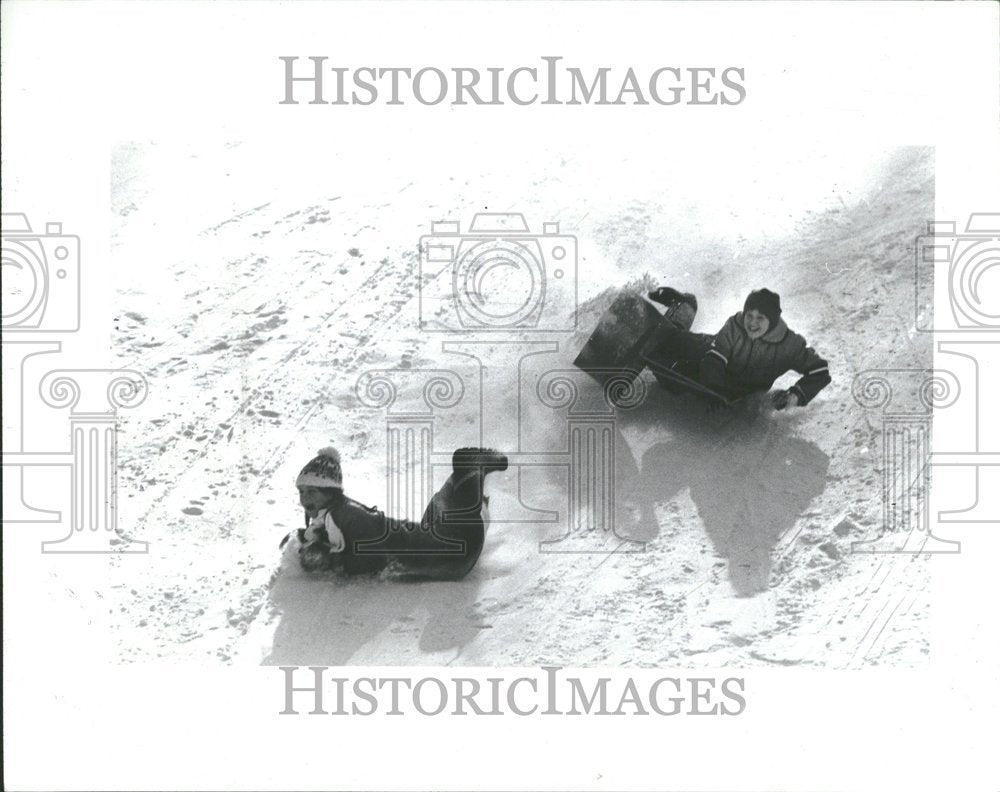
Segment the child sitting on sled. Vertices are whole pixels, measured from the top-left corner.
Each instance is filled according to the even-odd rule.
[[[489,449],[461,448],[453,453],[451,475],[431,500],[419,524],[390,518],[382,512],[353,500],[344,494],[340,454],[333,448],[325,448],[301,470],[296,482],[305,515],[305,527],[285,537],[281,547],[294,537],[301,564],[306,571],[338,570],[348,574],[370,574],[382,571],[392,562],[401,574],[411,577],[446,580],[461,579],[474,567],[483,548],[488,518],[483,488],[486,474],[508,469],[507,456]]]
[[[773,395],[775,409],[807,405],[831,381],[827,362],[810,347],[803,337],[790,330],[781,316],[780,296],[767,288],[751,291],[741,311],[731,316],[715,336],[690,331],[697,309],[695,296],[664,286],[649,294],[650,299],[665,306],[667,311],[659,325],[642,347],[642,357],[665,387],[674,387],[668,372],[674,371],[731,400],[740,398],[755,392],[767,391],[779,377],[793,370],[803,375],[794,385]]]

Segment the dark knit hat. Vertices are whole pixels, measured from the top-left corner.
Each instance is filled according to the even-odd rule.
[[[745,302],[743,310],[744,314],[751,310],[756,310],[768,318],[769,328],[774,328],[779,321],[781,313],[780,298],[778,294],[764,288],[750,292]]]
[[[339,453],[334,447],[327,447],[320,450],[317,456],[310,461],[304,466],[296,480],[296,487],[306,486],[342,489],[342,477],[341,462]]]

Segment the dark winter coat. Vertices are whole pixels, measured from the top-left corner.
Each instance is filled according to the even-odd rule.
[[[346,497],[330,509],[331,515],[345,537],[345,551],[337,555],[337,566],[349,574],[362,574],[379,572],[386,566],[390,558],[384,551],[386,544],[394,538],[404,536],[419,529],[414,524],[388,518],[384,513],[373,507],[366,506],[352,499]],[[400,544],[397,538],[395,544]]]
[[[339,498],[326,509],[344,536],[344,551],[324,554],[326,567],[350,574],[371,574],[380,572],[392,563],[397,571],[404,576],[448,580],[461,579],[474,567],[485,544],[487,498],[483,496],[481,475],[477,472],[456,481],[454,476],[436,493],[419,524],[387,517],[385,513],[344,496]],[[322,528],[310,534],[310,517],[306,514],[306,528],[298,530],[299,545],[307,548],[314,541],[324,546],[329,540]]]
[[[782,318],[760,338],[751,341],[744,328],[742,313],[735,313],[726,323],[716,336],[700,363],[699,378],[707,387],[738,397],[756,391],[767,391],[779,377],[792,370],[804,375],[788,390],[797,395],[800,406],[807,404],[831,381],[827,362],[808,346],[804,338],[790,330]]]

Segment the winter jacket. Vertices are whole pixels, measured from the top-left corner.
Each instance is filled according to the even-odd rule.
[[[373,507],[366,506],[350,498],[346,498],[330,510],[334,520],[344,537],[344,551],[336,555],[335,561],[347,574],[360,574],[380,572],[391,558],[387,553],[388,548],[398,549],[404,546],[406,538],[417,533],[419,528],[416,524],[388,518],[384,513]]]
[[[699,379],[708,387],[738,397],[757,391],[767,391],[779,377],[792,369],[803,375],[788,391],[797,395],[800,406],[807,404],[831,381],[827,362],[808,346],[804,338],[790,330],[782,319],[761,338],[751,340],[744,329],[742,313],[737,313],[730,317],[714,339],[709,349],[700,362]]]
[[[331,519],[335,525],[334,531],[306,515],[305,520],[307,527],[298,531],[300,547],[309,547],[311,541],[326,545],[336,541],[336,531],[343,537],[342,549],[325,553],[326,567],[353,575],[379,573],[394,559],[400,573],[420,577],[448,580],[462,578],[475,564],[484,546],[485,524],[479,511],[446,521],[441,516],[450,505],[439,505],[442,498],[451,495],[450,481],[436,496],[420,524],[387,517],[384,512],[346,497],[328,509],[326,519]]]

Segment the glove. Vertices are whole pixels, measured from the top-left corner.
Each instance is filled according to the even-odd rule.
[[[330,556],[331,550],[329,546],[323,543],[317,542],[311,542],[300,549],[300,562],[302,567],[307,571],[314,572],[324,570],[330,563]]]
[[[658,289],[648,292],[649,299],[668,307],[683,300],[683,295],[678,291],[670,287],[659,287]]]
[[[783,390],[774,394],[772,401],[774,408],[779,411],[784,409],[789,406],[794,407],[799,406],[798,395],[788,390]]]

